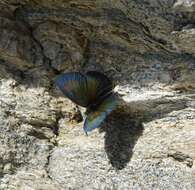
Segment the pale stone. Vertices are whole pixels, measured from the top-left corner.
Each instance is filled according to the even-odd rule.
[[[51,0],[33,1],[29,0],[21,1],[16,0],[8,1],[0,0],[0,190],[64,190],[73,189],[84,190],[107,189],[130,190],[145,189],[174,190],[195,190],[195,176],[195,73],[194,8],[194,1],[171,0],[117,1],[97,0],[57,1]],[[118,100],[117,109],[110,114],[99,129],[93,131],[86,136],[83,130],[83,121],[86,117],[84,108],[78,107],[64,96],[55,85],[55,78],[59,73],[71,71],[82,71],[95,70],[103,72],[113,81]]]

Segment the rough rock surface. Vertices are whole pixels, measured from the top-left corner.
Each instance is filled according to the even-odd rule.
[[[0,0],[0,190],[28,190],[99,189],[123,190],[128,189],[191,190],[195,189],[195,46],[195,0],[171,0],[74,0],[64,1],[44,0],[40,1],[36,0]],[[87,136],[83,132],[81,119],[84,109],[77,110],[74,104],[67,100],[55,86],[53,82],[56,76],[60,73],[68,71],[87,71],[94,70],[103,72],[112,79],[116,86],[115,90],[118,94],[118,107],[106,120],[100,129],[94,131]]]

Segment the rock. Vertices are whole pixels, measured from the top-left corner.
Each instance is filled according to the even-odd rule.
[[[83,50],[77,39],[81,38],[80,40],[82,41],[82,35],[79,36],[79,34],[70,28],[68,28],[62,24],[61,25],[50,22],[46,22],[44,23],[39,25],[34,32],[34,37],[38,40],[42,47],[44,52],[44,55],[51,60],[51,66],[57,70],[60,71],[71,70],[70,66],[72,63],[72,70],[75,70],[77,65],[82,61],[83,57]],[[46,35],[45,31],[49,31]]]
[[[173,37],[175,41],[175,43],[177,46],[177,48],[186,53],[190,53],[194,55],[195,53],[194,39],[195,33],[195,28],[190,28],[192,29],[185,29],[181,31],[177,31],[173,33]]]
[[[26,69],[31,68],[35,65],[34,64],[38,65],[42,64],[43,60],[40,47],[38,45],[33,39],[30,35],[31,33],[24,25],[16,23],[16,22],[12,20],[7,18],[1,17],[0,20],[0,29],[1,27],[0,36],[0,58],[9,62],[21,69],[25,70]]]
[[[190,12],[194,12],[195,10],[195,1],[193,0],[186,0],[188,1],[182,0],[177,0],[174,4],[174,8],[181,11]]]
[[[0,189],[13,189],[13,187],[14,187],[19,190],[36,189],[42,189],[47,190],[45,189],[58,190],[62,189],[57,184],[47,177],[47,174],[43,171],[39,170],[35,170],[27,171],[23,170],[25,171],[20,171],[15,175],[8,176],[8,175],[1,181],[4,182],[0,184]]]
[[[89,0],[75,1],[30,1],[0,1],[0,165],[0,190],[25,189],[42,190],[85,189],[187,189],[191,190],[195,189],[194,167],[195,159],[195,133],[194,129],[195,117],[195,89],[194,28],[194,1],[150,0],[138,1],[93,1]],[[118,99],[118,107],[106,119],[100,129],[95,130],[86,136],[83,130],[84,108],[78,107],[64,96],[54,84],[55,77],[62,72],[75,71],[84,71],[95,70],[103,72],[113,81]]]

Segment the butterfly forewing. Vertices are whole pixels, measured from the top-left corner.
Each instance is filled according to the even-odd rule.
[[[107,94],[111,92],[112,90],[112,82],[103,74],[96,71],[90,71],[86,73],[87,77],[87,81],[91,82],[92,84],[93,82],[93,87],[92,85],[93,90],[92,90],[95,94],[96,92],[97,99],[99,99],[99,100]]]
[[[96,128],[98,128],[103,121],[105,120],[106,116],[110,114],[116,107],[117,103],[116,100],[116,96],[113,94],[111,94],[111,95],[104,99],[100,105],[93,111],[89,112],[87,116],[84,123],[84,130],[85,132],[89,132]]]
[[[57,77],[56,82],[57,85],[64,94],[66,96],[71,100],[77,104],[84,107],[87,107],[93,104],[95,105],[98,101],[99,104],[106,94],[112,90],[112,84],[108,78],[104,75],[98,72],[94,71],[91,71],[84,75],[78,72],[73,72],[62,74]]]
[[[84,75],[78,72],[70,72],[72,73],[67,73],[59,75],[56,79],[56,83],[57,85],[64,94],[67,97],[75,103],[81,106],[86,107],[87,107],[88,103],[89,103],[88,92],[89,92],[86,78]]]

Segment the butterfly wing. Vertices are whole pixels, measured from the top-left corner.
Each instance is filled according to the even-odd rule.
[[[103,97],[112,91],[113,88],[112,83],[108,77],[107,77],[103,74],[99,72],[95,71],[90,71],[86,73],[88,82],[92,84],[94,84],[90,86],[94,89],[91,91],[95,92],[97,97],[99,98]]]
[[[103,74],[96,71],[91,71],[85,74],[84,76],[82,73],[76,72],[65,73],[58,76],[56,80],[56,84],[64,94],[64,95],[77,104],[84,107],[87,107],[93,104],[96,104],[100,102],[106,94],[112,90],[112,84],[110,80]]]
[[[100,105],[99,105],[95,111],[91,111],[87,116],[84,123],[84,130],[86,133],[91,131],[96,128],[98,128],[103,121],[104,121],[107,116],[108,115],[115,109],[117,104],[116,97],[114,94],[111,94],[111,95],[104,99]]]
[[[89,99],[88,101],[88,97],[87,95],[88,91],[88,84],[85,76],[82,74],[78,72],[72,72],[68,73],[65,73],[58,76],[55,81],[57,86],[58,86],[63,93],[64,95],[77,104],[84,107],[87,107]]]

